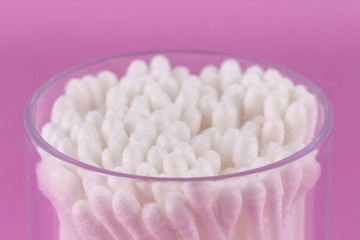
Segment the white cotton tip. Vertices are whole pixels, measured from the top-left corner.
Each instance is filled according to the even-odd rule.
[[[219,174],[221,175],[232,174],[238,172],[237,169],[236,169],[232,167],[228,167],[230,168],[226,168]]]
[[[94,214],[103,225],[115,239],[124,239],[129,237],[126,230],[124,228],[116,219],[112,208],[112,201],[113,195],[106,187],[102,186],[95,186],[90,192],[88,200],[91,208]]]
[[[144,162],[139,165],[138,166],[136,170],[136,175],[146,176],[150,176],[155,177],[159,174],[158,173],[156,169],[152,164],[148,162]]]
[[[209,95],[211,95],[217,99],[219,99],[219,95],[217,91],[217,89],[216,91],[213,87],[206,85],[202,84],[199,89],[199,92],[201,97],[208,94]]]
[[[179,92],[176,98],[175,103],[183,110],[187,109],[188,108],[193,108],[197,107],[198,102],[200,97],[199,91],[193,88],[185,87],[187,88],[182,88]]]
[[[74,202],[81,198],[83,196],[81,183],[77,175],[76,175],[71,171],[59,165],[53,165],[51,171],[49,175],[49,180],[48,184],[51,186],[50,190],[52,195],[57,202],[66,210],[70,210]]]
[[[165,204],[166,214],[172,225],[177,232],[181,237],[182,239],[191,240],[200,240],[199,234],[196,225],[195,219],[190,210],[187,206],[186,202],[182,195],[174,191],[167,194],[165,200]]]
[[[260,240],[265,240],[264,212],[266,200],[267,192],[265,187],[261,181],[257,176],[253,176],[248,178],[242,190],[243,201],[250,223],[252,231],[253,239]]]
[[[240,82],[241,76],[241,70],[239,65],[237,61],[231,59],[227,59],[229,60],[226,60],[221,64],[219,73],[221,77],[220,85],[221,85],[222,90],[224,90],[233,83]]]
[[[168,127],[170,123],[170,119],[166,111],[162,110],[156,110],[150,115],[149,120],[153,122],[154,123],[156,127],[157,133],[161,133],[162,132]]]
[[[273,81],[274,79],[280,81],[282,80],[282,76],[278,70],[270,68],[271,69],[268,69],[264,72],[263,77],[263,78],[265,82],[268,81]]]
[[[180,66],[176,67],[175,67],[172,72],[172,76],[177,80],[179,81],[177,82],[181,82],[184,79],[189,75],[189,71],[186,67]]]
[[[124,118],[124,128],[128,135],[129,135],[136,129],[137,125],[143,118],[144,117],[140,114],[135,112],[128,112],[128,113]]]
[[[267,98],[268,94],[268,90],[264,84],[262,83],[258,83],[260,84],[255,84],[250,86],[247,90],[244,97],[244,112],[245,116],[243,116],[247,119],[249,119],[253,117],[262,113],[264,106],[265,99]]]
[[[258,140],[262,139],[261,138],[261,129],[260,125],[255,122],[256,121],[251,120],[250,121],[246,121],[243,125],[242,124],[241,131],[250,131],[254,133],[257,137]]]
[[[181,112],[182,112],[181,107],[175,104],[175,103],[171,103],[167,105],[166,105],[162,110],[167,113],[168,116],[171,123],[175,122],[179,120],[180,120]]]
[[[142,147],[138,145],[128,145],[128,146],[124,148],[122,158],[123,164],[123,168],[131,173],[135,173],[136,170],[138,166],[139,165],[143,162],[145,161],[144,151],[143,153],[142,148]]]
[[[199,157],[204,152],[211,149],[211,139],[207,135],[201,134],[194,137],[190,140],[190,142],[193,148],[196,155],[197,156]]]
[[[171,71],[171,67],[169,62],[167,58],[166,57],[161,55],[156,55],[158,56],[154,56],[150,61],[150,68],[152,71],[155,70],[159,69],[164,71],[169,72]]]
[[[273,117],[283,118],[285,111],[286,110],[288,106],[288,102],[281,92],[277,91],[270,92],[266,99],[264,105],[264,115],[266,119],[275,118]]]
[[[168,193],[177,191],[177,186],[173,184],[169,184],[169,182],[157,181],[153,181],[151,184],[151,191],[154,199],[157,204],[164,208],[165,204],[165,198]],[[168,177],[163,173],[158,175],[158,177]]]
[[[220,92],[220,79],[218,70],[215,66],[209,65],[205,67],[204,67],[200,73],[200,76],[199,74],[202,83],[203,83],[206,85],[210,86],[216,90],[218,92]]]
[[[93,162],[100,165],[101,161],[102,147],[100,143],[94,138],[86,136],[83,136],[78,142],[77,152],[78,158],[80,161],[86,163]]]
[[[111,147],[109,147],[105,149],[104,150],[102,153],[101,160],[103,168],[106,169],[110,170],[118,166],[121,166],[122,160],[122,152],[117,148]]]
[[[168,153],[165,149],[165,148],[155,145],[156,146],[152,146],[147,153],[147,162],[151,164],[154,168],[155,166],[156,171],[159,173],[163,172],[163,161],[165,157]]]
[[[168,131],[166,130],[159,135],[156,140],[156,145],[161,147],[165,149],[166,151],[171,152],[173,149],[177,144],[180,141],[178,137],[174,132]]]
[[[219,147],[219,153],[221,157],[222,167],[222,168],[226,168],[234,166],[233,165],[233,155],[235,142],[238,137],[240,134],[240,130],[235,128],[231,128],[227,130],[226,130],[221,139]]]
[[[146,132],[136,131],[134,131],[130,136],[129,141],[129,145],[137,145],[141,147],[143,152],[146,153],[152,145],[152,143],[148,136]]]
[[[131,105],[129,110],[132,112],[135,112],[140,114],[145,117],[149,116],[151,112],[150,109],[150,105],[148,100],[145,96],[141,95],[142,96],[137,96],[132,100]]]
[[[201,221],[205,229],[206,239],[215,240],[223,240],[225,239],[219,224],[216,218],[214,204],[214,186],[213,182],[209,181],[199,181],[195,182],[183,182],[183,188],[184,194],[188,202],[192,209],[197,215],[197,216]],[[193,169],[186,174],[187,177],[197,177],[202,175],[198,170]]]
[[[117,77],[116,76],[113,72],[106,70],[98,73],[97,77],[99,81],[104,93],[106,93],[108,89],[109,89],[114,86],[115,86],[118,81]]]
[[[101,124],[103,120],[103,115],[98,111],[91,111],[87,113],[85,117],[85,122],[93,125],[98,128],[100,128]]]
[[[283,224],[282,213],[282,203],[283,193],[284,193],[282,180],[279,171],[270,171],[262,174],[261,177],[262,181],[267,191],[267,205],[269,220],[270,229],[270,233],[271,239],[277,239],[282,240],[284,235],[283,231],[283,227],[282,222]]]
[[[215,66],[211,65],[208,65],[204,67],[201,71],[199,75],[202,80],[208,79],[214,77],[214,76],[218,76],[219,72],[217,68]]]
[[[253,66],[248,67],[245,72],[245,74],[255,75],[260,76],[262,76],[264,71],[260,66],[256,65],[251,65]]]
[[[192,89],[198,91],[199,91],[202,85],[201,81],[198,76],[194,75],[190,75],[188,76],[180,82],[181,88],[182,89]]]
[[[106,181],[104,179],[101,175],[95,174],[91,172],[78,169],[80,170],[77,171],[78,175],[82,177],[82,182],[83,188],[87,197],[89,197],[92,189],[95,187],[103,186],[106,187],[107,185]]]
[[[264,125],[265,121],[265,119],[263,115],[258,115],[254,117],[250,120],[259,126],[260,127],[262,127]]]
[[[189,126],[185,122],[181,121],[176,121],[169,126],[167,130],[168,131],[175,134],[181,142],[182,141],[189,141],[191,137],[191,134]]]
[[[223,102],[219,102],[214,109],[212,113],[212,126],[217,128],[224,132],[228,129],[231,128],[235,128],[239,127],[240,122],[238,109],[234,103],[227,101]]]
[[[149,98],[152,110],[162,109],[164,107],[172,102],[171,98],[169,96],[166,92],[162,90],[158,90],[151,93],[150,98]]]
[[[297,99],[298,102],[302,103],[305,107],[307,111],[308,122],[307,133],[305,138],[305,142],[308,143],[313,139],[315,133],[316,123],[317,123],[318,105],[317,100],[315,96],[307,92],[306,92]]]
[[[120,151],[122,152],[124,148],[128,145],[129,141],[129,138],[127,134],[124,129],[116,129],[111,131],[108,137],[107,142],[108,147],[116,148]]]
[[[245,73],[242,78],[241,81],[241,85],[246,89],[250,88],[250,87],[260,83],[262,82],[261,77],[261,76],[255,74],[251,74]]]
[[[166,92],[169,97],[173,100],[175,99],[178,93],[179,89],[179,85],[177,81],[177,80],[170,76],[165,76],[167,77],[161,77],[158,82],[162,89]]]
[[[81,118],[79,114],[76,110],[72,109],[69,109],[65,111],[61,119],[60,125],[64,130],[69,131],[71,130],[72,126],[80,122],[81,120]]]
[[[151,94],[158,91],[161,91],[162,89],[159,83],[154,81],[152,78],[150,78],[145,80],[145,84],[142,92],[145,97],[150,98]]]
[[[51,136],[55,130],[59,128],[57,124],[53,122],[49,122],[45,124],[42,128],[41,132],[41,136],[45,141],[49,142],[51,137]]]
[[[59,128],[55,130],[54,131],[51,135],[49,139],[48,143],[55,148],[57,148],[58,144],[61,140],[61,139],[69,137],[68,136],[68,135],[66,131],[60,128]]]
[[[101,88],[100,82],[93,76],[89,75],[85,75],[81,80],[83,83],[88,93],[90,101],[90,104],[91,108],[95,108],[101,104],[104,100],[104,94]]]
[[[186,161],[183,156],[173,153],[169,153],[171,154],[166,155],[163,161],[163,167],[164,173],[170,176],[175,177],[183,177],[186,173],[188,170],[188,165]]]
[[[259,153],[259,145],[257,141],[256,135],[252,132],[248,131],[242,131],[236,139],[234,146],[233,156],[233,160],[234,166],[238,169],[242,167],[246,167],[250,166],[253,161],[258,157]]]
[[[291,155],[291,152],[288,151],[283,149],[283,150],[279,152],[275,159],[275,161],[279,161],[288,157]]]
[[[302,96],[307,93],[307,90],[305,86],[301,85],[299,85],[295,86],[292,90],[291,88],[290,95],[290,101],[293,102],[297,100]]]
[[[193,147],[187,142],[180,142],[174,147],[173,152],[174,153],[180,155],[185,159],[189,166],[195,161],[196,157]]]
[[[181,120],[186,123],[189,127],[191,134],[191,136],[194,136],[198,134],[200,129],[201,119],[202,117],[200,111],[196,108],[187,108],[189,109],[185,109],[182,113]]]
[[[285,212],[289,211],[292,206],[296,193],[299,189],[302,178],[303,173],[301,169],[301,164],[294,162],[295,163],[290,163],[282,167],[281,172],[281,176],[283,183],[284,189],[283,204],[283,208]],[[278,159],[282,159],[285,157],[289,156],[291,154],[288,152],[284,151],[279,154]]]
[[[87,90],[85,84],[78,79],[72,79],[66,84],[65,89],[65,95],[70,97],[73,101],[75,106],[75,108],[81,115],[86,113],[90,109],[91,105],[91,103],[90,99],[91,99],[90,95]]]
[[[83,137],[90,137],[96,139],[97,141],[101,143],[102,139],[98,130],[95,126],[89,123],[83,122],[79,124],[76,137],[78,143]]]
[[[106,109],[111,109],[112,107],[119,106],[126,106],[128,105],[130,101],[128,95],[126,91],[118,85],[116,85],[112,87],[107,91],[105,99],[106,105]]]
[[[119,129],[124,129],[124,125],[123,121],[119,117],[112,115],[105,117],[104,120],[101,125],[100,129],[103,139],[108,139],[109,136],[112,131]]]
[[[63,116],[67,110],[71,109],[75,109],[75,105],[76,106],[73,100],[70,96],[62,95],[56,99],[51,110],[51,121],[60,125],[62,120]]]
[[[228,88],[234,84],[240,82],[241,76],[237,74],[228,74],[226,75],[222,75],[220,81],[220,86],[222,91],[224,91]]]
[[[225,182],[218,191],[216,201],[216,205],[219,222],[223,230],[226,239],[232,239],[234,232],[236,223],[240,215],[242,207],[242,197],[241,192],[239,188],[235,183],[231,182]]]
[[[318,180],[321,174],[321,167],[318,161],[314,158],[306,158],[302,160],[302,170],[303,174],[301,183],[297,193],[295,197],[294,202],[299,199],[305,196],[308,192],[315,184]]]
[[[79,141],[78,140],[78,133],[80,128],[82,124],[82,122],[80,123],[78,123],[72,126],[71,130],[69,135],[70,135],[71,140],[73,140],[75,142]]]
[[[263,147],[261,151],[260,156],[265,158],[269,161],[272,162],[276,161],[276,159],[280,152],[284,151],[283,150],[282,146],[278,143],[272,142]]]
[[[304,106],[300,103],[294,102],[296,103],[293,103],[287,108],[284,119],[286,133],[285,142],[288,143],[293,141],[297,141],[304,142],[307,132],[307,112]]]
[[[135,240],[151,240],[147,233],[143,225],[141,218],[141,206],[135,197],[129,192],[120,188],[119,190],[115,192],[113,198],[112,205],[116,219],[121,223],[131,236]]]
[[[154,203],[150,203],[146,205],[145,205],[143,209],[142,215],[142,219],[144,223],[145,227],[148,231],[154,238],[154,239],[163,240],[176,240],[178,239],[172,227],[167,218],[158,204]]]
[[[94,240],[108,239],[112,238],[111,236],[104,227],[94,215],[88,203],[88,201],[84,200],[79,200],[73,205],[72,210],[72,218],[76,227],[76,228],[81,234],[81,235],[91,239]]]
[[[200,129],[206,129],[210,127],[211,127],[212,121],[212,114],[215,107],[217,106],[218,102],[217,97],[208,94],[201,97],[199,103],[199,109],[201,113],[202,117],[202,120]]]
[[[208,151],[204,151],[201,155],[201,157],[205,159],[209,162],[212,167],[215,174],[216,175],[220,173],[221,165],[221,161],[220,156],[216,151],[212,150],[206,150]]]
[[[131,180],[126,178],[114,176],[109,176],[107,182],[112,192],[116,192],[116,191],[121,189],[127,191],[135,196],[137,195],[137,192],[133,184],[133,180]],[[115,167],[112,171],[120,173],[131,174],[130,171],[125,170],[123,167]]]
[[[157,131],[156,126],[153,122],[148,119],[141,119],[143,120],[139,121],[136,127],[135,131],[137,131],[145,133],[148,137],[151,143],[154,143],[156,139],[158,134]]]
[[[60,140],[57,146],[57,150],[68,156],[72,158],[77,159],[77,144],[70,139],[68,138],[64,138]]]
[[[116,117],[122,119],[125,117],[128,112],[129,109],[124,105],[116,105],[107,110],[106,115],[105,113],[105,118],[108,117]]]
[[[289,143],[284,146],[284,150],[288,151],[293,154],[294,153],[295,153],[299,151],[306,146],[305,145],[305,144],[301,142],[296,141],[294,142]]]
[[[245,89],[244,88],[241,84],[237,83],[232,83],[234,84],[229,85],[229,87],[225,89],[221,97],[221,101],[230,101],[234,104],[239,107],[242,107],[242,104],[245,93]]]
[[[279,118],[273,118],[265,121],[261,134],[262,146],[266,146],[267,144],[271,142],[275,142],[281,144],[284,142],[285,134],[285,127],[283,121]]]
[[[202,134],[206,135],[211,139],[211,143],[212,143],[211,147],[213,150],[218,151],[219,149],[220,142],[222,137],[222,134],[220,130],[216,128],[212,127],[203,131]]]
[[[203,176],[214,176],[215,174],[215,172],[211,164],[207,159],[201,157],[197,159],[192,163],[191,168],[194,169],[198,170],[198,171],[202,172]]]
[[[151,188],[152,183],[149,181],[138,181],[134,183],[139,193],[139,197],[143,203],[149,202],[153,202],[154,200],[152,193],[152,192],[148,190]],[[145,162],[138,165],[135,174],[141,176],[158,177],[158,173],[156,169],[152,164],[148,162]]]
[[[128,98],[128,101],[131,102],[133,98],[140,95],[143,90],[144,85],[145,83],[145,79],[143,78],[124,77],[123,77],[120,82],[119,84],[119,88],[124,91],[125,91]]]
[[[141,60],[133,60],[128,67],[126,71],[126,75],[130,77],[138,77],[147,74],[148,70],[148,67],[145,61]]]
[[[258,158],[255,158],[249,167],[249,169],[253,169],[260,168],[262,167],[270,164],[270,161],[265,158],[261,157],[256,157]]]

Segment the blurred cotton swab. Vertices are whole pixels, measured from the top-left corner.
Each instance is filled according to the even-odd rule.
[[[116,218],[129,233],[134,240],[149,240],[150,238],[147,233],[143,225],[141,218],[141,214],[142,208],[138,201],[132,194],[125,190],[120,189],[114,193],[112,204],[113,210]]]
[[[183,188],[184,194],[186,198],[191,206],[192,210],[196,212],[197,215],[201,220],[203,224],[204,228],[206,228],[207,239],[216,240],[224,240],[225,238],[221,230],[215,215],[214,206],[214,187],[212,182],[208,181],[199,181],[197,182],[183,182]],[[186,177],[197,177],[201,176],[201,173],[195,170],[191,170],[187,173]]]
[[[239,217],[242,207],[242,197],[241,192],[236,183],[230,182],[225,182],[220,188],[217,194],[216,204],[219,221],[223,229],[225,235],[225,239],[230,240],[234,237],[233,236],[234,228]]]
[[[112,194],[106,187],[102,186],[95,186],[90,192],[88,200],[91,208],[95,215],[104,226],[111,234],[115,239],[124,239],[128,238],[127,232],[121,224],[116,220],[112,207]]]
[[[85,236],[90,239],[93,240],[97,240],[112,239],[111,235],[110,235],[99,221],[94,215],[87,201],[85,200],[79,200],[73,205],[72,210],[72,214],[74,221],[74,223],[81,235]]]
[[[169,192],[166,196],[165,201],[165,205],[166,213],[170,221],[182,239],[191,240],[198,240],[200,239],[198,231],[196,227],[196,223],[194,217],[189,209],[186,204],[186,202],[182,195],[178,193],[173,191],[174,192]]]
[[[171,225],[161,209],[158,204],[154,203],[150,203],[146,205],[145,205],[142,212],[142,218],[145,226],[148,231],[155,239],[160,240],[177,240],[177,237]]]
[[[244,199],[244,205],[246,209],[249,218],[253,236],[253,240],[266,240],[265,236],[264,227],[265,229],[264,222],[264,212],[266,200],[266,188],[257,176],[252,176],[247,179],[242,190],[242,195]]]

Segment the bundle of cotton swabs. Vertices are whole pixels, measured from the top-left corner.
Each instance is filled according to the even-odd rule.
[[[172,69],[168,60],[163,56],[154,56],[148,64],[142,60],[134,60],[128,67],[125,75],[120,78],[110,71],[102,71],[95,76],[86,75],[79,79],[70,79],[65,87],[64,94],[57,98],[53,105],[50,122],[44,125],[41,134],[49,144],[64,154],[85,163],[117,172],[156,177],[194,178],[234,173],[260,167],[282,159],[298,151],[312,140],[317,119],[317,99],[303,86],[294,84],[275,69],[264,70],[258,66],[252,66],[243,71],[236,60],[227,59],[218,67],[210,65],[203,68],[199,75],[192,74],[186,67],[178,66]],[[92,239],[101,240],[122,239],[195,240],[199,239],[214,240],[236,239],[249,240],[303,240],[305,197],[320,175],[320,167],[313,154],[295,162],[273,170],[247,176],[214,181],[144,181],[97,174],[56,161],[41,150],[42,159],[37,168],[39,187],[54,206],[58,214],[60,227],[59,239]]]

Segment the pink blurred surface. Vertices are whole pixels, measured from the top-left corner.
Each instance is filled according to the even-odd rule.
[[[285,1],[169,1],[115,1],[111,3],[102,1],[4,1],[0,2],[0,56],[1,106],[2,112],[0,145],[3,160],[0,169],[0,185],[2,193],[0,199],[0,239],[26,239],[26,200],[25,157],[23,143],[24,130],[22,119],[23,111],[26,101],[37,87],[52,76],[70,67],[87,61],[114,54],[143,50],[176,48],[185,49],[205,49],[230,52],[256,57],[280,64],[301,74],[317,84],[328,95],[335,109],[334,149],[330,229],[331,240],[340,239],[360,239],[359,219],[360,215],[359,161],[357,156],[360,143],[359,132],[360,113],[357,106],[360,102],[358,71],[360,63],[360,4],[355,1],[304,1],[297,3]]]

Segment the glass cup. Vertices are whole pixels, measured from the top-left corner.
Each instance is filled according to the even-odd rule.
[[[149,239],[254,240],[311,240],[328,239],[329,198],[331,153],[331,133],[334,119],[332,107],[325,95],[312,83],[295,73],[282,67],[263,61],[233,54],[191,50],[187,51],[169,50],[124,54],[99,60],[70,69],[54,77],[40,87],[30,99],[25,109],[24,120],[27,133],[26,137],[27,167],[27,191],[29,239],[39,240],[122,239]],[[229,174],[207,177],[190,176],[186,178],[168,178],[141,176],[102,169],[76,160],[58,151],[41,137],[41,129],[50,119],[52,105],[58,96],[64,93],[64,87],[71,78],[80,78],[86,75],[95,75],[104,70],[110,70],[118,76],[123,76],[128,65],[135,59],[149,60],[159,54],[166,56],[173,66],[184,66],[197,75],[206,64],[218,66],[227,58],[235,59],[243,69],[253,65],[261,66],[264,70],[271,68],[276,69],[295,84],[302,84],[315,96],[318,104],[315,114],[314,135],[301,150],[283,159],[264,166]]]

